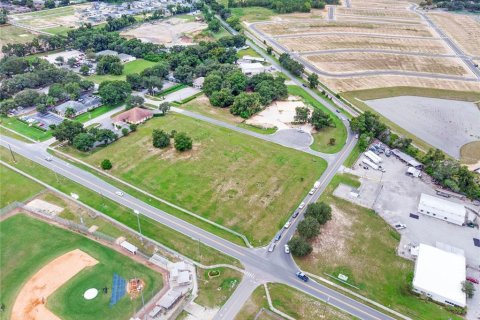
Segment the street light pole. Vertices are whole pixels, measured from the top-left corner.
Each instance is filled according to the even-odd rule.
[[[140,235],[140,240],[143,246],[143,239],[141,229],[140,218],[139,220],[140,212],[138,210],[134,210],[135,215],[136,213],[137,219],[138,227]]]

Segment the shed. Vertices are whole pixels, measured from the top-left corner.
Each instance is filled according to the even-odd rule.
[[[423,294],[436,301],[451,306],[466,307],[466,296],[462,289],[462,283],[466,277],[466,260],[464,256],[450,252],[445,251],[425,244],[420,244],[417,258],[415,266],[415,272],[413,282],[413,290],[419,294]]]
[[[132,244],[126,241],[124,241],[120,243],[120,246],[128,251],[133,254],[136,254],[138,250],[138,248]]]
[[[406,163],[407,163],[407,165],[420,169],[424,166],[414,158],[411,156],[397,149],[392,149],[391,152],[398,158],[402,161]]]
[[[169,290],[163,297],[159,299],[156,305],[164,309],[168,310],[181,298],[182,294],[182,292],[175,290]]]
[[[436,197],[426,194],[422,193],[420,199],[418,207],[418,212],[444,221],[456,224],[461,226],[465,223],[466,217],[466,209],[463,205],[440,198]]]

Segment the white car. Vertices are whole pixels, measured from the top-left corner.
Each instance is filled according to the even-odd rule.
[[[299,205],[299,209],[303,209],[305,207],[305,203],[303,202]]]
[[[121,197],[123,197],[124,193],[120,191],[116,191],[115,194]]]
[[[401,230],[406,228],[406,225],[398,222],[399,223],[395,223],[394,226],[394,228],[397,230]]]
[[[290,251],[289,247],[286,243],[284,247],[284,251],[287,255],[288,253],[289,255]]]
[[[290,221],[287,221],[285,225],[284,226],[285,229],[288,229],[291,223]]]
[[[268,250],[268,252],[273,252],[275,248],[276,244],[272,242],[269,247]]]
[[[309,195],[313,195],[315,191],[315,188],[313,188],[309,191]]]
[[[45,159],[46,161],[50,162],[54,159],[52,157],[48,156],[46,156]]]

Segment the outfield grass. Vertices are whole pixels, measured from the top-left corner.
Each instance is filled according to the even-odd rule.
[[[42,186],[26,178],[22,175],[8,168],[3,165],[0,165],[0,178],[2,186],[0,189],[0,209],[10,204],[15,201],[21,202],[35,195],[45,188]]]
[[[242,275],[240,272],[229,268],[219,268],[206,270],[198,268],[197,271],[197,277],[199,288],[198,295],[195,302],[205,307],[210,308],[221,307],[225,303],[241,281]],[[218,272],[218,276],[210,277],[209,272],[213,274]]]
[[[7,319],[11,311],[16,297],[23,285],[27,281],[40,269],[54,259],[74,249],[80,249],[99,261],[97,265],[83,270],[51,295],[47,303],[47,308],[62,319],[66,320],[109,319],[129,319],[142,304],[140,297],[131,301],[127,294],[113,308],[109,307],[110,294],[106,295],[99,293],[98,297],[89,301],[83,299],[83,294],[87,288],[96,288],[100,290],[106,285],[111,293],[113,272],[117,273],[127,280],[136,277],[143,279],[146,284],[144,295],[146,299],[151,297],[163,287],[162,275],[144,266],[113,250],[77,234],[53,226],[22,214],[18,214],[0,222],[0,244],[1,248],[0,259],[1,272],[0,277],[2,300],[6,307],[6,311],[0,314],[2,319]]]
[[[348,222],[337,222],[341,225],[336,238],[337,248],[322,247],[317,243],[318,248],[310,256],[295,259],[301,269],[321,276],[326,273],[336,276],[340,273],[347,275],[350,283],[360,288],[356,292],[395,310],[413,319],[426,320],[462,319],[444,310],[441,306],[434,303],[425,301],[410,293],[409,286],[413,276],[414,268],[414,262],[398,257],[396,253],[400,237],[384,220],[373,211],[353,204],[347,201],[333,196],[334,190],[341,182],[359,188],[359,182],[356,177],[348,175],[336,175],[319,200],[334,205],[334,214],[339,211],[345,216],[336,215],[340,221],[348,218]]]
[[[118,107],[118,105],[113,106],[109,105],[103,105],[99,107],[90,111],[84,113],[76,117],[75,120],[79,122],[84,123],[99,116],[104,114]]]
[[[407,131],[392,121],[383,116],[370,107],[362,101],[369,100],[378,99],[405,95],[437,98],[441,99],[458,100],[474,102],[480,101],[480,92],[470,92],[447,90],[425,88],[409,87],[393,87],[391,88],[383,88],[364,90],[345,92],[340,94],[342,97],[363,111],[370,111],[379,115],[382,121],[390,127],[396,132],[408,138],[412,139],[414,144],[425,151],[433,147],[423,140]]]
[[[231,8],[232,15],[238,17],[242,20],[250,22],[270,20],[271,16],[278,15],[272,10],[267,8],[261,7],[238,7],[234,8]]]
[[[43,141],[47,140],[52,137],[50,130],[46,131],[43,131],[18,120],[17,118],[13,117],[5,117],[1,116],[0,119],[0,123],[4,126],[14,131],[24,135],[32,139],[39,141]]]
[[[171,113],[165,117],[154,118],[138,128],[136,132],[104,148],[88,153],[82,153],[68,147],[63,150],[97,167],[103,159],[108,158],[114,163],[111,173],[149,192],[247,236],[253,245],[262,245],[267,243],[275,233],[285,222],[313,183],[326,168],[326,163],[323,159],[238,133],[202,121],[189,118],[178,114]],[[185,131],[194,141],[194,150],[184,153],[178,153],[171,147],[164,150],[153,148],[151,144],[152,129]]]
[[[6,148],[0,147],[0,159],[42,181],[68,195],[73,192],[79,195],[79,200],[83,203],[97,210],[127,226],[135,230],[138,228],[137,219],[136,215],[129,209],[86,188],[60,175],[56,175],[50,170],[36,163],[15,153],[16,163],[11,160],[10,153]],[[140,219],[143,234],[148,237],[186,256],[203,264],[208,265],[222,263],[230,264],[240,266],[239,262],[235,259],[225,255],[207,246],[200,244],[188,237],[170,228],[156,222],[142,215]]]
[[[126,75],[134,73],[139,73],[145,69],[152,67],[158,63],[153,62],[142,59],[138,59],[124,64],[123,75],[92,75],[86,78],[96,83],[100,83],[105,81],[122,80],[126,80]]]
[[[336,153],[340,151],[345,144],[347,137],[347,131],[342,122],[335,113],[331,111],[322,104],[316,100],[301,87],[289,84],[288,89],[290,95],[299,96],[307,103],[312,106],[321,110],[330,115],[334,123],[335,127],[325,128],[316,133],[313,134],[314,140],[313,144],[310,147],[314,150],[326,153]],[[336,140],[336,144],[332,146],[328,143],[332,137]]]

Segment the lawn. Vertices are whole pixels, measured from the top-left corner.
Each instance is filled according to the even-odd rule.
[[[0,135],[5,136],[11,137],[24,142],[31,143],[32,141],[16,133],[6,129],[6,128],[1,125],[0,126]]]
[[[8,149],[0,146],[0,159],[6,162],[59,190],[68,195],[73,192],[79,195],[79,200],[83,203],[97,210],[127,226],[135,230],[138,228],[136,215],[129,209],[86,188],[60,175],[56,175],[50,170],[36,163],[17,154],[15,156],[17,162],[13,163]],[[142,233],[146,236],[194,260],[206,265],[221,263],[233,264],[239,266],[238,261],[215,250],[210,247],[200,244],[188,237],[170,228],[156,222],[142,215],[140,221],[142,229]]]
[[[141,305],[141,298],[132,300],[126,295],[114,306],[110,309],[109,304],[110,295],[99,294],[98,298],[88,301],[82,297],[85,290],[92,287],[101,290],[105,285],[111,289],[113,273],[117,273],[126,279],[139,277],[145,281],[146,285],[144,295],[147,300],[163,287],[162,275],[144,266],[113,250],[84,237],[66,230],[55,227],[44,222],[27,216],[23,214],[18,214],[0,222],[0,237],[1,251],[0,255],[2,303],[6,305],[6,312],[1,313],[2,319],[6,319],[10,313],[16,296],[25,282],[29,280],[38,270],[55,258],[74,249],[80,249],[99,261],[97,265],[83,270],[51,295],[48,300],[46,307],[62,319],[69,320],[105,319],[109,318],[122,319],[129,319]]]
[[[20,174],[8,168],[1,164],[0,169],[0,178],[2,186],[0,189],[0,209],[10,204],[15,201],[21,202],[35,195],[45,188],[41,185],[34,182]]]
[[[412,139],[414,144],[425,151],[433,147],[416,136],[410,133],[404,129],[375,111],[362,101],[368,100],[399,96],[416,96],[429,97],[443,99],[469,101],[473,102],[480,101],[480,92],[473,92],[446,90],[425,88],[407,87],[393,87],[391,88],[384,88],[364,90],[345,92],[341,93],[342,97],[363,111],[370,111],[378,114],[384,123],[391,127],[395,132]]]
[[[250,22],[270,20],[270,18],[277,14],[272,10],[267,8],[259,7],[238,7],[234,8],[231,8],[232,15],[238,17],[242,20]]]
[[[0,25],[0,48],[7,44],[13,44],[24,43],[32,41],[35,36],[36,35],[25,29],[17,27],[10,25]]]
[[[314,150],[326,153],[336,153],[340,151],[345,144],[347,137],[347,131],[342,122],[335,113],[331,111],[311,96],[301,87],[289,84],[288,89],[290,95],[299,96],[308,104],[325,112],[332,117],[335,127],[325,128],[316,133],[313,134],[314,140],[313,144],[310,147]],[[334,145],[330,145],[329,142],[332,137],[337,141]]]
[[[51,132],[49,131],[43,131],[35,127],[29,125],[21,121],[14,117],[5,117],[1,116],[0,119],[0,124],[18,133],[26,136],[32,139],[39,141],[44,141],[52,137]]]
[[[155,118],[140,126],[137,132],[119,140],[105,148],[89,153],[81,153],[70,148],[63,149],[96,167],[104,158],[109,158],[113,164],[111,173],[155,195],[246,235],[253,245],[265,245],[285,222],[313,183],[326,168],[326,162],[320,158],[238,133],[178,114],[171,113],[167,116]],[[178,153],[172,147],[162,150],[152,148],[151,135],[153,129],[162,129],[168,132],[174,130],[186,132],[194,141],[194,150],[184,153]]]
[[[384,220],[373,211],[353,204],[348,201],[332,196],[334,190],[341,182],[358,188],[359,183],[354,176],[344,175],[336,175],[319,200],[332,204],[334,219],[321,229],[320,239],[322,239],[322,234],[327,238],[313,242],[315,247],[314,252],[305,258],[296,258],[297,265],[303,270],[322,276],[326,273],[336,277],[340,273],[348,276],[348,282],[359,288],[356,292],[387,306],[413,319],[437,320],[452,319],[461,319],[443,309],[442,307],[434,303],[425,301],[410,293],[409,286],[412,280],[414,269],[414,262],[398,257],[396,251],[400,237]],[[335,246],[322,245],[322,243],[335,240]]]
[[[245,56],[261,57],[261,55],[257,53],[254,49],[250,48],[246,49],[238,51],[238,56],[239,58],[243,58]]]
[[[323,319],[328,320],[339,320],[354,319],[353,317],[308,295],[282,284],[273,283],[269,283],[268,287],[273,306],[277,309],[299,320]],[[270,319],[274,320],[278,318],[270,316],[265,312],[261,313],[261,318],[255,318],[261,308],[269,310],[267,299],[263,284],[255,290],[250,298],[244,305],[235,319],[239,320]]]
[[[50,33],[54,35],[59,35],[66,36],[69,30],[74,30],[74,28],[72,28],[64,26],[58,26],[60,27],[55,27],[42,30],[43,31]]]
[[[219,268],[206,270],[206,269],[197,268],[197,276],[199,288],[198,295],[195,302],[205,307],[210,308],[221,307],[235,290],[242,278],[242,274],[235,270],[227,268]]]
[[[145,69],[152,67],[158,63],[153,62],[142,59],[138,59],[124,64],[123,75],[92,75],[87,78],[96,83],[100,83],[104,81],[122,80],[126,80],[126,75],[134,73],[139,73]]]
[[[84,113],[76,117],[75,120],[79,122],[84,123],[88,121],[106,113],[118,107],[118,105],[113,106],[109,105],[103,105],[99,107],[90,111]]]

